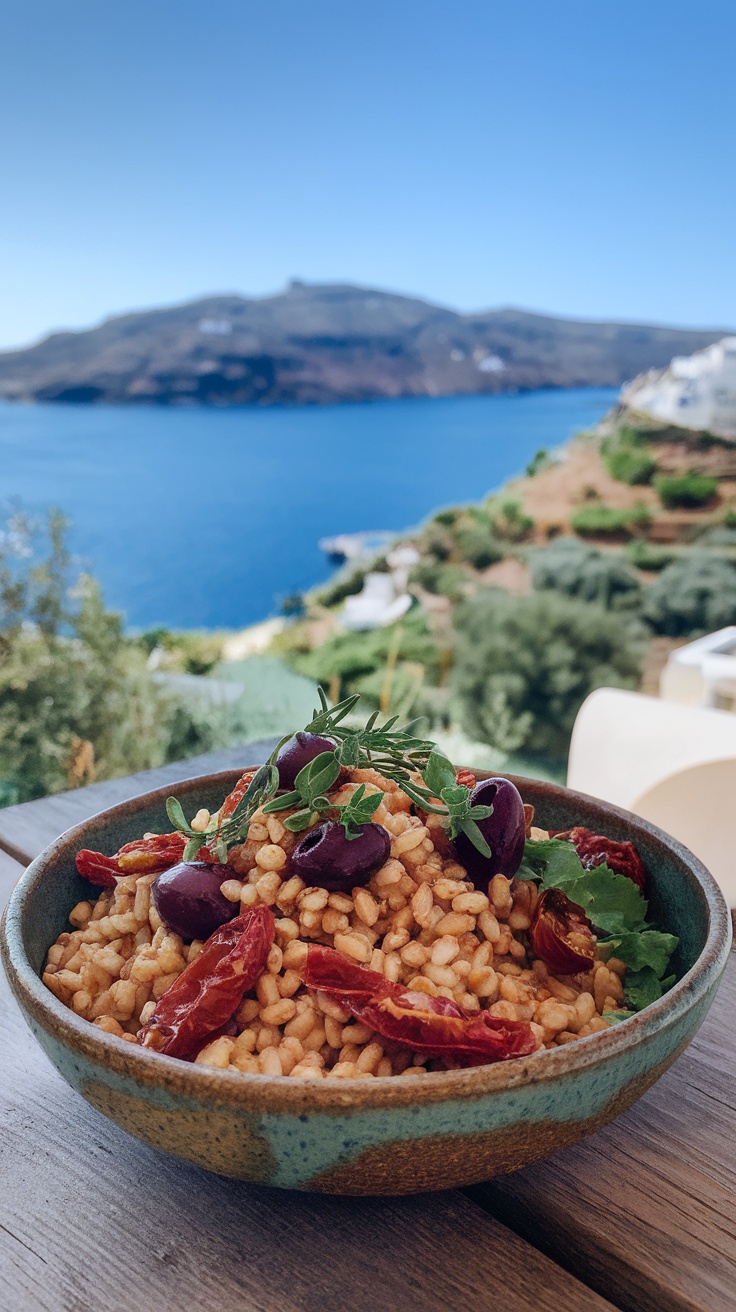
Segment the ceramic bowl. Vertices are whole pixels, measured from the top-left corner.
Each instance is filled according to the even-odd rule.
[[[617,839],[633,839],[649,870],[651,911],[663,927],[681,937],[676,963],[679,983],[658,1002],[612,1029],[552,1050],[498,1064],[404,1079],[390,1077],[364,1081],[298,1080],[225,1072],[160,1056],[103,1033],[62,1005],[38,978],[49,947],[68,926],[67,914],[90,890],[75,871],[74,855],[81,846],[111,852],[146,831],[168,829],[164,801],[173,790],[191,813],[203,805],[214,811],[238,776],[230,770],[151,792],[108,810],[67,831],[30,866],[13,893],[3,923],[2,950],[11,985],[33,1033],[67,1082],[98,1110],[146,1143],[222,1174],[274,1186],[343,1194],[396,1194],[466,1185],[521,1167],[586,1136],[625,1110],[653,1084],[691,1040],[712,1002],[729,950],[732,923],[714,878],[687,849],[646,822],[605,803],[548,783],[515,778],[525,800],[536,807],[535,823],[558,830],[578,823]]]

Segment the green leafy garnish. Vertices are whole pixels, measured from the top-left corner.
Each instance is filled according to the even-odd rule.
[[[663,980],[659,979],[655,970],[649,965],[637,971],[628,971],[623,982],[625,999],[629,1006],[636,1011],[640,1010],[658,1000],[674,983],[676,977],[672,975]]]
[[[581,877],[582,865],[573,844],[567,841],[552,838],[545,840],[527,840],[518,877],[522,879],[541,879],[546,887],[556,887],[565,888],[566,881],[573,882]]]
[[[647,929],[641,932],[624,934],[621,938],[616,937],[606,940],[612,947],[612,955],[621,960],[629,967],[628,979],[631,973],[650,967],[659,979],[663,976],[678,942],[677,937],[661,931]]]
[[[383,799],[383,792],[367,793],[365,785],[361,784],[347,804],[339,808],[339,819],[344,828],[347,839],[351,840],[359,835],[360,831],[359,826],[371,822],[374,814]]]
[[[527,840],[519,877],[539,880],[542,889],[559,888],[574,903],[583,909],[598,935],[600,954],[604,959],[615,956],[629,967],[623,982],[626,1003],[634,1010],[639,1010],[662,995],[676,978],[662,979],[679,941],[677,937],[654,928],[647,923],[648,903],[636,884],[625,875],[615,873],[606,863],[585,870],[572,842],[559,839]]]
[[[322,812],[329,810],[332,805],[325,794],[337,780],[340,770],[340,764],[334,751],[327,751],[322,753],[303,767],[296,777],[294,790],[279,797],[274,798],[263,807],[264,813],[268,814],[290,808],[299,807],[297,811],[283,822],[285,827],[293,832],[300,832],[316,822]]]
[[[444,788],[454,786],[456,782],[456,773],[455,768],[449,759],[438,747],[434,746],[430,753],[422,774],[423,779],[427,786],[436,796],[440,796]]]
[[[564,840],[550,839],[540,841],[528,840],[525,846],[523,862],[519,875],[540,879],[544,889],[553,887],[561,889],[569,899],[584,909],[594,927],[604,934],[621,934],[641,928],[646,924],[647,902],[634,882],[626,876],[617,874],[604,864],[585,870],[573,844]]]
[[[470,790],[464,785],[453,784],[441,790],[440,797],[447,808],[449,818],[448,831],[451,838],[456,838],[460,833],[464,833],[483,856],[487,858],[491,858],[491,850],[476,821],[486,818],[492,814],[494,808],[489,805],[470,805]]]

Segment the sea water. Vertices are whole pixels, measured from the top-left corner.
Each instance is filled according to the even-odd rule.
[[[76,564],[100,578],[108,606],[123,611],[130,627],[242,627],[276,612],[283,597],[326,579],[332,570],[317,546],[321,537],[367,530],[403,530],[421,522],[437,507],[479,499],[525,467],[539,448],[553,448],[600,418],[616,399],[612,389],[538,391],[516,396],[402,399],[359,404],[289,408],[181,409],[0,404],[0,503],[18,497],[31,513],[59,506],[71,521],[70,541]]]

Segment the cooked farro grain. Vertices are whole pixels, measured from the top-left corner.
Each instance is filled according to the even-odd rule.
[[[576,975],[554,974],[531,949],[530,929],[539,895],[535,881],[494,874],[483,889],[475,886],[456,857],[436,814],[415,814],[412,800],[397,783],[370,769],[343,770],[328,799],[345,806],[362,783],[366,794],[384,793],[373,819],[387,831],[391,853],[364,883],[348,892],[308,884],[289,867],[299,837],[283,824],[292,811],[253,815],[245,842],[231,847],[220,890],[238,914],[260,906],[270,907],[275,917],[275,940],[255,987],[241,1002],[227,1032],[201,1044],[196,1063],[248,1074],[302,1078],[368,1079],[422,1074],[447,1067],[443,1058],[429,1059],[375,1033],[336,998],[304,984],[303,976],[310,943],[330,947],[353,966],[364,967],[415,993],[453,1001],[470,1017],[485,1011],[497,1019],[527,1023],[540,1046],[552,1048],[608,1028],[604,1014],[623,1006],[626,965],[618,959],[598,960]],[[96,898],[80,901],[70,912],[71,931],[61,934],[48,953],[43,980],[62,1002],[105,1032],[131,1040],[149,1023],[161,998],[203,948],[202,940],[185,940],[164,925],[151,896],[157,874],[126,873]],[[212,821],[208,811],[199,810],[191,827],[202,833]],[[526,808],[527,833],[538,840],[548,834],[531,826],[531,808]]]

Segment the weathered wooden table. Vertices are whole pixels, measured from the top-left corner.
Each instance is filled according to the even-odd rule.
[[[215,1176],[147,1148],[104,1119],[63,1083],[27,1030],[3,980],[0,1013],[0,1307],[3,1312],[143,1312],[185,1308],[189,1312],[351,1312],[436,1312],[465,1305],[477,1312],[505,1307],[528,1312],[588,1312],[616,1308],[634,1312],[734,1312],[736,1298],[736,960],[734,956],[710,1015],[692,1046],[633,1110],[587,1141],[517,1174],[465,1191],[398,1199],[344,1199],[272,1191]],[[0,811],[0,902],[4,902],[23,867],[65,827],[149,787],[264,758],[269,744],[258,744]]]

